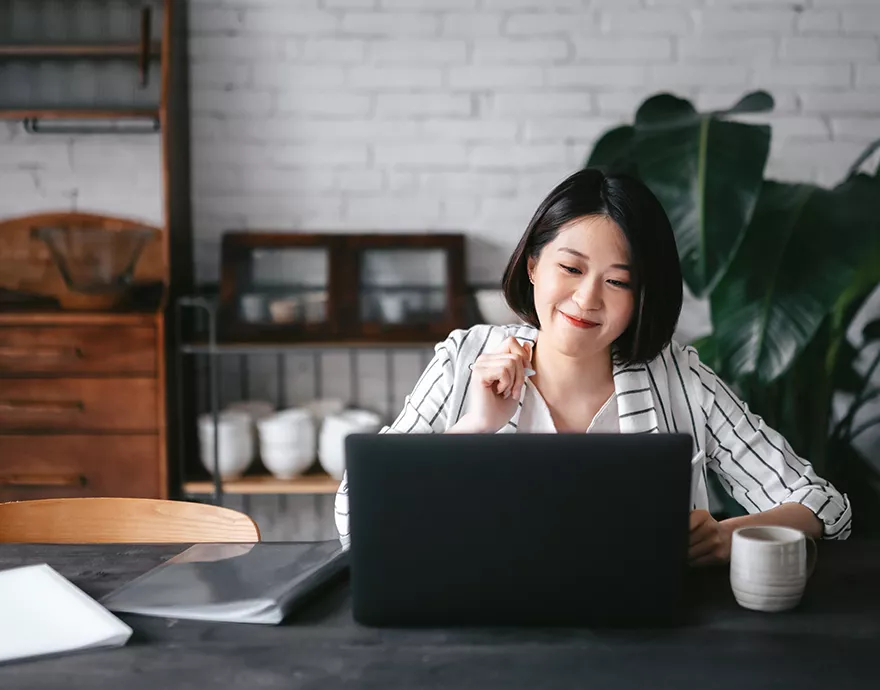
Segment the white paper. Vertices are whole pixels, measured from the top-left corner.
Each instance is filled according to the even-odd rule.
[[[132,629],[45,563],[0,571],[0,663],[13,660],[105,647],[123,646],[132,634]]]

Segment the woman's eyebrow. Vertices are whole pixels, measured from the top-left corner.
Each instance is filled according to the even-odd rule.
[[[572,248],[564,247],[560,247],[558,251],[567,253],[587,261],[590,260],[588,256]],[[631,271],[631,267],[627,264],[617,263],[619,264],[613,264],[611,268],[616,268],[628,271]]]

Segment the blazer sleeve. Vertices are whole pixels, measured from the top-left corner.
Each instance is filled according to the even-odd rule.
[[[458,330],[452,332],[444,341],[435,345],[435,354],[421,375],[411,392],[405,399],[403,409],[391,425],[382,428],[379,433],[443,433],[447,427],[447,421],[450,415],[450,400],[452,396],[455,374],[456,355],[466,335],[466,331]],[[346,547],[350,544],[348,487],[347,474],[345,474],[337,491],[334,508],[336,525],[342,545]]]
[[[782,435],[767,425],[760,416],[752,412],[712,370],[699,362],[695,350],[688,347],[704,392],[703,413],[706,425],[706,453],[709,468],[715,471],[728,493],[750,513],[762,512],[786,503],[799,503],[812,511],[823,524],[823,537],[827,539],[846,539],[852,530],[852,513],[849,499],[826,480],[817,475],[810,463],[796,454]]]

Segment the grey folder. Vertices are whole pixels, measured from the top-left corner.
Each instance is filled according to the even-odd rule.
[[[175,618],[271,624],[279,623],[298,603],[347,567],[348,554],[337,541],[320,542],[233,544],[201,544],[195,545],[103,598],[100,602],[111,611]]]

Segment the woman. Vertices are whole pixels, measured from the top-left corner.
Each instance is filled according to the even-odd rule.
[[[540,205],[508,263],[503,279],[506,300],[526,325],[481,326],[455,331],[435,348],[435,356],[421,376],[397,420],[382,432],[415,433],[619,432],[624,433],[684,432],[692,435],[693,443],[689,560],[696,566],[728,561],[733,529],[746,525],[774,524],[794,527],[813,537],[845,539],[852,529],[849,500],[816,474],[810,464],[793,452],[784,438],[751,412],[714,373],[700,362],[697,351],[671,341],[682,306],[682,277],[673,232],[664,210],[650,191],[634,178],[587,169],[576,173],[558,185]],[[707,468],[715,472],[726,489],[750,514],[717,522],[708,512]],[[347,482],[343,480],[336,498],[336,522],[343,543],[348,543]]]

